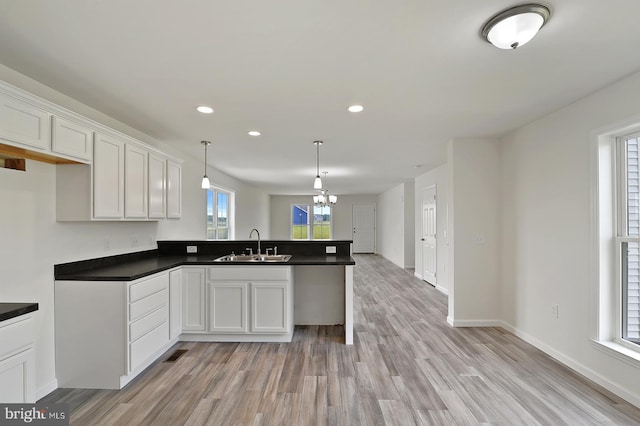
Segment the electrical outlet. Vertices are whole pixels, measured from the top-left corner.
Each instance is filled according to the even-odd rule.
[[[196,246],[187,246],[186,249],[187,253],[194,254],[198,252],[198,247]]]
[[[104,251],[107,252],[111,250],[111,243],[109,238],[104,238],[104,243],[103,241],[104,247]]]
[[[559,317],[559,306],[557,305],[552,305],[551,314],[552,318],[554,319],[558,319]]]
[[[131,241],[132,247],[138,247],[139,243],[139,239],[137,235],[132,235],[131,237]]]
[[[336,254],[336,246],[326,246],[326,254]]]

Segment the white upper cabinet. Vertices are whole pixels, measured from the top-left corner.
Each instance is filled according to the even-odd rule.
[[[167,207],[166,218],[181,218],[181,190],[182,186],[181,173],[181,164],[175,161],[167,160],[167,170],[166,193],[166,201]]]
[[[55,116],[53,118],[52,131],[51,148],[52,152],[80,159],[89,162],[92,160],[93,146],[93,129],[87,126]]]
[[[165,186],[167,185],[166,158],[153,153],[149,153],[148,161],[149,167],[148,180],[149,212],[148,217],[151,219],[163,219],[166,215],[166,199]]]
[[[0,139],[15,146],[22,146],[29,149],[35,148],[40,151],[49,151],[51,142],[51,114],[42,109],[28,103],[11,97],[4,94],[0,94]]]
[[[93,171],[93,217],[99,219],[121,219],[124,215],[124,176],[125,142],[117,138],[105,135],[97,132],[95,136]]]
[[[125,218],[132,219],[146,219],[148,210],[147,203],[148,173],[148,151],[134,145],[127,143],[125,147],[125,164],[124,168],[125,200],[124,206],[125,210]]]

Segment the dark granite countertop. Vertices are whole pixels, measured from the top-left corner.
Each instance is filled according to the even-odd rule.
[[[22,315],[35,311],[39,309],[38,303],[0,303],[0,321],[8,320],[16,317]]]
[[[351,256],[339,255],[293,255],[289,261],[284,263],[276,262],[248,262],[226,263],[213,262],[215,258],[220,256],[204,255],[189,256],[185,255],[179,256],[155,255],[151,256],[131,259],[123,257],[120,262],[112,264],[96,264],[91,267],[78,270],[55,270],[55,280],[84,281],[131,281],[166,270],[181,266],[200,265],[231,267],[240,265],[245,266],[269,266],[282,265],[289,266],[318,265],[355,265],[355,261]]]

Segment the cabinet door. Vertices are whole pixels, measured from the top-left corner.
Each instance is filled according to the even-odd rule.
[[[33,347],[0,361],[0,402],[5,403],[36,403],[35,378],[35,372],[34,368],[35,362],[35,357]]]
[[[206,303],[205,268],[184,267],[183,270],[183,300],[182,331],[204,331],[206,327]]]
[[[286,333],[288,330],[287,299],[288,301],[288,283],[270,282],[272,283],[251,283],[251,333]]]
[[[173,339],[179,336],[182,331],[182,278],[183,272],[181,268],[170,272],[170,292],[169,299],[170,297],[169,315],[170,339]]]
[[[149,156],[149,173],[148,188],[149,194],[149,218],[160,219],[165,218],[166,214],[165,197],[166,167],[166,161],[163,157],[150,153]]]
[[[167,207],[166,218],[181,218],[181,187],[182,183],[181,178],[181,164],[167,159],[167,174],[166,197]]]
[[[99,219],[121,219],[124,214],[124,158],[125,142],[118,139],[98,133],[96,133],[94,144],[93,179],[93,217]]]
[[[209,284],[209,304],[210,308],[209,319],[209,331],[217,333],[247,333],[248,329],[247,324],[247,294],[248,284],[241,282],[217,282]]]
[[[147,215],[148,159],[148,151],[131,144],[127,144],[125,152],[125,175],[124,179],[125,189],[125,218],[146,219]]]
[[[31,148],[35,148],[48,151],[51,145],[51,118],[50,114],[31,105],[5,95],[0,95],[0,139],[25,145]]]
[[[54,116],[52,128],[52,152],[74,157],[91,162],[93,147],[93,130],[83,125]]]

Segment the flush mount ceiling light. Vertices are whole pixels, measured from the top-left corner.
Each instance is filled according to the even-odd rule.
[[[361,105],[352,105],[348,107],[348,111],[351,112],[359,112],[363,111],[364,107]]]
[[[214,109],[208,106],[199,106],[195,109],[199,112],[205,114],[210,114],[214,112]]]
[[[525,44],[531,40],[548,20],[550,16],[550,12],[547,7],[539,4],[523,4],[503,11],[492,17],[483,27],[481,33],[482,37],[490,43],[501,49],[515,49]]]
[[[261,132],[254,130],[250,131],[248,131],[248,135],[253,136],[260,136],[261,134]]]
[[[204,159],[204,175],[202,180],[201,187],[203,189],[210,189],[210,183],[209,179],[207,175],[207,147],[212,144],[211,143],[210,141],[201,141],[201,144],[204,145],[205,152]]]
[[[314,186],[313,184],[314,189],[321,190],[323,186],[322,185],[322,181],[319,174],[319,148],[323,143],[323,141],[319,140],[312,142],[316,145],[317,151],[317,174],[314,181]]]

